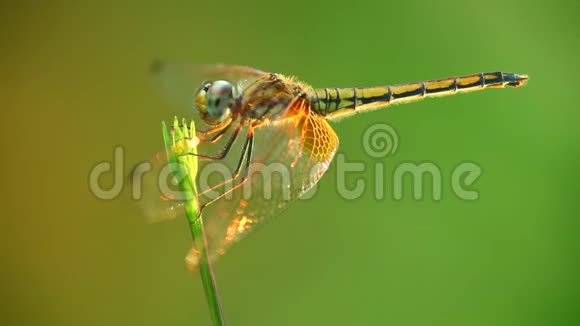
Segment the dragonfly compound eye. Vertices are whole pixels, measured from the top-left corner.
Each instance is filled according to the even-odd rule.
[[[220,80],[212,83],[208,89],[205,95],[205,104],[208,114],[213,118],[221,120],[226,118],[230,108],[233,103],[233,88],[231,84],[226,81]]]

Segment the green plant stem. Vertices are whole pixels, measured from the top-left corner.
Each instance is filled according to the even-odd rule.
[[[214,325],[225,325],[225,321],[219,296],[212,265],[209,259],[210,256],[208,251],[207,242],[205,236],[204,228],[202,219],[198,219],[196,222],[190,223],[192,236],[196,247],[199,252],[199,264],[200,272],[204,288]]]
[[[219,326],[225,325],[225,320],[212,266],[206,237],[204,228],[203,221],[199,216],[199,204],[196,197],[196,184],[194,181],[197,174],[197,157],[193,155],[177,155],[181,152],[175,148],[180,148],[188,153],[198,154],[195,146],[193,148],[187,140],[190,139],[189,135],[195,136],[195,127],[193,121],[188,129],[185,119],[180,126],[177,118],[174,121],[171,137],[164,122],[162,126],[163,136],[169,162],[175,175],[181,176],[179,184],[180,191],[187,196],[184,201],[184,207],[189,224],[194,246],[198,253],[198,263],[207,301],[209,306],[211,316],[214,325]]]

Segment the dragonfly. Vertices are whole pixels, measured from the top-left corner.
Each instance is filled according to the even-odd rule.
[[[385,109],[395,104],[417,101],[425,98],[447,96],[493,88],[520,87],[528,81],[528,75],[504,72],[492,72],[407,83],[371,87],[315,88],[293,77],[262,71],[251,67],[230,65],[187,65],[156,62],[151,69],[157,89],[180,107],[186,116],[193,116],[197,129],[199,170],[197,195],[205,228],[209,253],[212,260],[224,254],[231,246],[282,212],[290,204],[313,188],[327,171],[339,145],[339,138],[329,123],[363,112]],[[153,191],[142,198],[143,208],[149,218],[163,220],[177,217],[182,211],[179,200],[160,192],[159,179],[156,185],[143,188]],[[186,260],[191,271],[196,269],[196,253],[194,248]],[[158,155],[157,166],[163,166],[163,155]]]

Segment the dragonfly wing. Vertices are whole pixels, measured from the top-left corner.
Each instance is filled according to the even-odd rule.
[[[159,109],[160,119],[171,120],[175,114],[180,118],[193,119],[200,130],[207,129],[199,114],[193,109],[194,94],[205,81],[226,80],[242,89],[246,85],[265,75],[265,72],[250,67],[230,65],[199,65],[166,63],[159,61],[155,61],[150,68],[153,89],[166,98],[173,107],[173,111],[164,106]],[[181,202],[172,200],[173,193],[177,191],[168,178],[164,178],[168,172],[165,150],[161,150],[146,161],[151,166],[146,173],[140,174],[133,173],[128,181],[133,185],[139,185],[134,190],[139,206],[143,209],[147,222],[157,222],[175,218],[183,214]],[[223,136],[224,141],[213,144],[201,144],[198,148],[200,153],[211,155],[231,136],[231,131]],[[239,147],[236,142],[233,147],[234,150]],[[159,148],[153,148],[150,150],[154,153]],[[141,180],[132,180],[136,178]]]
[[[232,122],[232,126],[244,125],[224,160],[214,161],[200,158],[198,170],[198,183],[199,201],[204,204],[203,219],[210,253],[213,259],[225,253],[228,248],[278,214],[291,203],[313,187],[327,170],[338,146],[338,137],[324,119],[313,112],[307,99],[297,98],[283,111],[284,115],[254,128],[239,121]],[[229,66],[157,65],[152,69],[158,89],[180,107],[191,108],[195,91],[206,80],[227,80],[241,88],[264,76],[264,72],[247,67]],[[150,221],[170,219],[184,213],[179,200],[166,190],[177,190],[167,181],[164,151],[155,159],[156,172],[150,172],[143,182],[144,199],[140,202]],[[217,143],[202,143],[198,148],[198,152],[207,155],[215,154],[232,135],[235,128],[230,128]],[[254,140],[250,158],[247,157],[247,137],[252,134]],[[229,180],[240,165],[240,172],[234,180]],[[203,129],[205,125],[195,118],[198,129]],[[196,261],[195,257],[189,257],[190,264]],[[249,169],[244,169],[248,161]],[[214,201],[216,195],[220,197]]]
[[[311,112],[309,104],[306,100],[300,99],[287,108],[288,116],[275,122],[256,128],[254,132],[254,143],[248,177],[244,183],[237,187],[234,186],[241,178],[219,190],[224,196],[206,206],[202,213],[208,241],[208,247],[213,259],[222,254],[232,245],[262,225],[272,217],[277,215],[291,203],[313,187],[327,170],[338,146],[338,138],[328,123],[321,117]],[[200,195],[200,202],[208,202],[204,195]],[[202,168],[198,177],[204,177]]]
[[[186,194],[181,193],[168,164],[166,150],[161,150],[137,167],[131,175],[131,179],[126,181],[132,185],[137,204],[142,210],[147,223],[156,223],[174,219],[184,215],[183,200]],[[198,179],[199,189],[206,189],[224,181],[224,177],[219,178],[220,174],[226,178],[230,178],[239,161],[248,127],[244,126],[240,130],[227,155],[223,160],[216,161],[198,158]],[[240,124],[240,119],[237,119],[219,141],[213,143],[203,142],[197,145],[198,153],[210,156],[216,156],[233,135],[235,126]],[[201,204],[205,202],[200,199]]]
[[[195,113],[195,118],[199,117],[198,113],[193,111],[194,95],[197,90],[201,87],[203,83],[208,81],[223,80],[229,81],[232,85],[241,87],[265,75],[266,73],[250,67],[230,65],[204,65],[182,64],[165,63],[160,61],[156,61],[151,65],[150,70],[152,77],[153,86],[158,92],[169,100],[177,110],[177,114],[185,118],[189,118],[193,117],[192,113]],[[201,121],[196,120],[196,123]]]
[[[133,197],[141,210],[147,223],[156,223],[174,219],[179,216],[183,216],[185,212],[183,208],[182,201],[175,200],[178,196],[178,190],[172,181],[167,162],[167,156],[165,151],[161,151],[149,159],[139,164],[130,175],[130,179],[126,181],[133,186]]]

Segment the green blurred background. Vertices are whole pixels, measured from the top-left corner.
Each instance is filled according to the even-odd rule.
[[[298,76],[314,86],[368,86],[499,70],[530,74],[530,85],[521,89],[494,90],[410,104],[355,117],[334,125],[341,139],[340,151],[350,161],[366,162],[368,171],[348,177],[349,184],[363,176],[372,186],[359,200],[343,200],[334,189],[333,166],[313,200],[297,203],[275,221],[237,245],[215,265],[227,319],[231,325],[369,325],[579,325],[579,166],[577,84],[580,10],[577,1],[392,1],[296,1],[286,2],[190,1],[178,2],[55,1],[2,4],[1,102],[3,156],[1,317],[3,325],[209,325],[210,319],[199,276],[187,273],[182,262],[191,241],[184,220],[147,226],[126,191],[114,201],[97,200],[88,189],[89,170],[99,162],[112,159],[115,144],[126,148],[126,169],[161,146],[160,121],[174,116],[169,104],[151,90],[147,67],[154,58],[196,63],[235,63]],[[373,167],[379,161],[365,154],[360,142],[365,128],[375,122],[387,122],[399,132],[400,142],[397,154],[384,161],[387,181],[397,163],[432,161],[443,171],[443,200],[414,200],[408,187],[403,200],[392,200],[392,189],[378,202],[372,193]],[[475,186],[482,198],[474,202],[461,201],[450,192],[450,171],[461,161],[474,161],[485,171]]]

